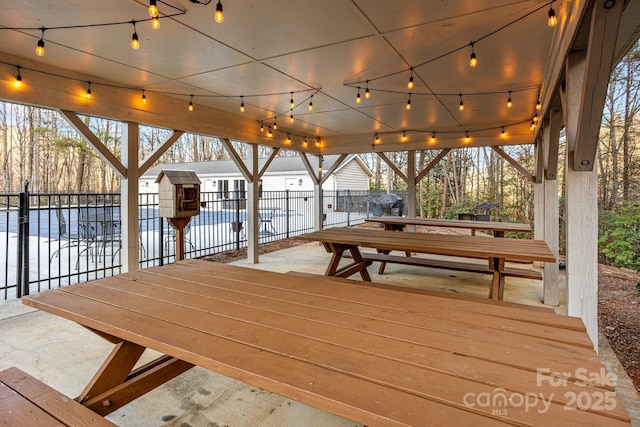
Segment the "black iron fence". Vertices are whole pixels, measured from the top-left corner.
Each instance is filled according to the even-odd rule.
[[[29,194],[27,185],[21,194],[0,194],[0,290],[5,301],[27,294],[118,274],[122,271],[122,237],[119,194]],[[231,193],[229,198],[220,198],[216,192],[202,192],[200,214],[192,218],[185,232],[185,258],[195,258],[245,247],[247,226],[246,200],[241,192]],[[314,230],[314,195],[312,191],[261,192],[258,208],[258,238],[260,244],[286,239]],[[141,268],[175,262],[175,232],[159,214],[158,194],[139,194],[139,259]],[[360,191],[323,191],[323,224],[325,228],[359,224],[374,212],[380,192]]]

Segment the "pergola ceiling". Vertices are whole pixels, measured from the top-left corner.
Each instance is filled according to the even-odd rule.
[[[188,118],[186,109],[191,94],[200,121],[207,120],[203,112],[223,112],[214,119],[237,124],[244,134],[213,134],[222,137],[242,137],[249,142],[270,143],[259,130],[260,120],[268,127],[278,118],[277,146],[289,132],[295,140],[307,136],[340,145],[339,141],[348,141],[356,152],[370,149],[374,133],[380,133],[385,150],[402,149],[400,134],[406,130],[412,147],[421,144],[426,149],[460,145],[464,134],[469,131],[473,143],[490,146],[533,142],[534,133],[529,129],[539,91],[556,89],[544,87],[554,50],[569,16],[575,16],[583,1],[556,0],[552,5],[560,21],[554,29],[547,26],[548,0],[459,0],[437,1],[415,0],[269,0],[224,0],[225,21],[221,25],[214,22],[215,1],[206,6],[185,0],[157,2],[161,16],[177,12],[166,3],[184,10],[184,14],[161,19],[161,29],[153,31],[148,21],[135,24],[141,47],[136,51],[129,46],[134,26],[129,24],[70,29],[53,29],[45,31],[46,54],[40,58],[33,53],[41,34],[39,30],[0,30],[3,41],[0,54],[3,79],[9,83],[17,70],[10,64],[24,65],[25,80],[36,86],[60,78],[29,71],[39,69],[74,77],[60,87],[86,90],[86,81],[93,81],[91,103],[78,103],[74,111],[124,120],[131,115],[143,124],[165,126],[159,112],[145,114],[145,107],[130,105],[134,112],[121,113],[93,105],[117,92],[131,104],[143,88],[150,104],[164,102],[182,110],[178,114]],[[1,0],[0,26],[11,28],[44,28],[148,20],[148,0],[110,0],[85,2],[52,0],[15,1]],[[412,110],[407,110],[409,67],[413,67]],[[475,68],[469,67],[472,41],[480,64]],[[294,92],[294,122],[290,124],[290,92]],[[20,96],[3,89],[3,98],[21,100]],[[173,128],[199,132],[193,119],[189,126]],[[437,135],[437,144],[425,147],[433,131]],[[366,79],[373,96],[363,99]],[[356,103],[356,86],[361,86],[362,103]],[[240,114],[240,95],[244,96],[246,111]],[[507,108],[508,91],[512,91],[513,108]],[[307,111],[308,99],[313,94],[313,111]],[[119,89],[102,86],[98,82],[114,83]],[[503,125],[509,138],[498,137]],[[465,105],[464,111],[459,111],[460,93]],[[24,100],[37,104],[36,96]],[[637,32],[637,22],[628,30]],[[343,147],[334,151],[350,151]],[[387,78],[379,77],[400,72]]]

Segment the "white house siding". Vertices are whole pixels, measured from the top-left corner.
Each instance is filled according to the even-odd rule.
[[[369,176],[358,163],[355,159],[344,165],[344,166],[334,173],[335,185],[335,190],[369,190]]]

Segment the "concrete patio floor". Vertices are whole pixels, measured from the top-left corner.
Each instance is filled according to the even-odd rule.
[[[108,416],[111,421],[121,426],[266,427],[357,426],[358,424],[200,368],[196,367]],[[104,340],[72,322],[22,305],[20,301],[0,302],[0,370],[15,365],[70,397],[77,397],[113,346]],[[427,289],[487,298],[491,276],[399,265],[388,265],[384,275],[377,275],[377,263],[368,269],[374,282]],[[246,261],[233,262],[235,265],[281,272],[297,270],[322,275],[330,257],[320,245],[311,243],[261,255],[259,264],[250,264]],[[640,427],[640,400],[636,391],[605,339],[600,337],[599,356],[607,368],[618,376],[617,393],[632,419],[632,425]],[[506,278],[505,301],[542,306],[542,285],[540,281],[512,278]],[[561,304],[555,311],[564,314],[566,309],[564,289],[561,293]],[[143,363],[158,356],[149,351],[143,357]]]

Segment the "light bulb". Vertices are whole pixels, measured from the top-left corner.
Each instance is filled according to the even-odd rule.
[[[156,18],[158,15],[157,0],[150,0],[149,7],[148,12],[149,10],[149,14],[152,18]]]
[[[356,99],[356,103],[361,103],[360,88],[359,86],[358,89]]]
[[[473,69],[474,68],[477,66],[478,62],[476,55],[473,51],[471,54],[470,61],[470,65]]]
[[[548,26],[551,27],[555,27],[557,24],[557,18],[555,12],[555,11],[550,5],[550,9],[548,13]]]
[[[291,110],[290,119],[290,123],[293,123],[294,121],[294,119],[292,111]]]
[[[368,85],[365,90],[365,98],[368,99],[371,97],[371,94],[369,90]]]
[[[541,109],[541,103],[539,97],[538,99],[535,107],[536,111],[540,111]]]
[[[36,47],[35,50],[35,54],[38,56],[44,56],[45,52],[45,44],[43,39],[41,38],[38,42]]]
[[[506,138],[506,134],[504,126],[502,126],[502,130],[501,135],[502,138]]]
[[[287,141],[286,139],[287,143],[291,144],[289,143],[291,143],[291,138],[290,134],[287,134]]]
[[[243,96],[241,96],[241,101],[240,110],[241,112],[245,112],[245,106],[243,100]]]
[[[158,17],[154,17],[151,19],[151,23],[152,29],[156,30],[160,28],[160,22]]]
[[[274,117],[274,121],[273,128],[275,131],[277,128],[277,126],[276,117]]]
[[[264,126],[262,120],[260,123],[260,131],[263,132],[264,130]]]
[[[407,84],[407,88],[411,90],[412,88],[413,90],[414,85],[413,72],[413,68],[410,68],[410,76],[409,80]]]
[[[468,130],[465,134],[465,141],[466,143],[470,142],[470,138],[468,132]]]
[[[402,142],[406,142],[407,141],[407,137],[405,131],[403,131],[402,136]]]
[[[17,88],[21,88],[23,84],[22,77],[19,70],[18,71],[18,75],[17,73],[16,79],[14,82],[14,86]]]
[[[534,130],[536,125],[535,126],[535,122],[533,119],[530,125],[530,129],[533,130]]]
[[[217,23],[221,23],[224,21],[223,8],[223,7],[220,1],[219,0],[216,6],[216,11],[214,16],[215,20]]]
[[[407,109],[405,110],[410,110],[411,108],[411,101],[410,96],[407,102],[405,108]]]
[[[464,106],[463,100],[462,99],[462,95],[460,95],[460,99],[459,108],[458,106],[459,110],[459,111],[463,111],[465,107]]]
[[[292,110],[295,106],[295,104],[293,98],[293,92],[291,92],[290,107]]]
[[[380,142],[380,138],[378,134],[376,133],[374,136],[374,140],[376,144],[379,144]]]
[[[86,93],[86,98],[89,99],[91,98],[92,94],[91,88],[91,84],[92,83],[88,82],[88,87]]]
[[[147,101],[146,96],[144,91],[142,91],[142,100],[143,104],[146,104]]]
[[[135,50],[139,49],[140,45],[137,33],[135,31],[132,36],[131,45],[131,47]]]
[[[511,91],[509,91],[509,96],[507,102],[507,107],[509,108],[513,107],[512,106]]]
[[[436,139],[435,132],[433,132],[431,138],[431,142],[434,143],[435,143]]]
[[[312,111],[313,109],[313,94],[310,99],[308,107],[308,111]]]

